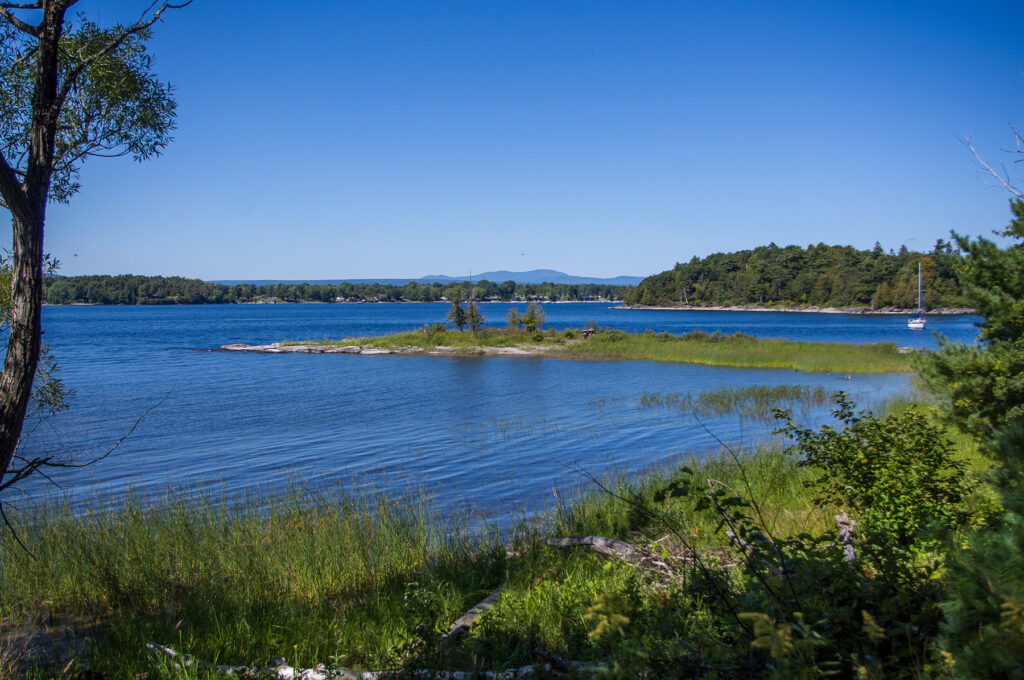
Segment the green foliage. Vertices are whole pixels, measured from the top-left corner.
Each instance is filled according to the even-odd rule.
[[[1000,463],[993,477],[1002,494],[1005,512],[998,516],[992,526],[981,529],[956,551],[950,563],[949,600],[945,603],[946,617],[941,644],[952,675],[959,678],[1019,678],[1024,672],[1024,568],[1024,488],[1019,471],[1024,468],[1024,419],[1019,418],[1003,428],[991,446],[991,455]]]
[[[586,342],[574,344],[566,348],[566,354],[581,359],[673,361],[721,366],[794,369],[848,374],[858,372],[897,372],[910,370],[907,355],[900,354],[892,343],[871,344],[816,343],[754,338],[741,334],[726,335],[697,331],[680,336],[656,336],[632,335],[616,330],[597,332]]]
[[[69,78],[86,57],[98,53],[124,32],[124,26],[116,25],[104,29],[81,17],[77,24],[68,26],[62,39],[57,86],[70,88],[59,118],[49,199],[65,203],[79,190],[78,171],[81,161],[88,156],[128,156],[142,160],[158,154],[170,141],[175,119],[176,104],[171,95],[171,86],[158,80],[151,70],[151,56],[145,48],[151,34],[147,29],[129,35],[107,54],[91,62],[73,81]],[[32,99],[37,67],[36,43],[5,22],[0,27],[0,144],[4,157],[20,164],[23,171],[29,145],[32,123]]]
[[[878,246],[871,250],[858,250],[851,247],[820,244],[806,247],[769,245],[730,253],[716,253],[701,259],[694,257],[687,263],[678,263],[673,269],[648,277],[635,289],[627,289],[623,299],[629,304],[668,306],[691,305],[820,306],[878,308],[916,308],[918,261],[924,270],[925,308],[963,306],[955,271],[959,258],[951,244],[939,239],[930,253],[915,253],[902,248],[898,253],[886,253]]]
[[[814,388],[804,385],[755,385],[739,388],[725,388],[701,393],[695,397],[691,394],[675,393],[643,393],[637,407],[644,408],[660,406],[677,408],[684,413],[693,412],[703,416],[720,416],[728,414],[737,414],[745,418],[751,417],[766,420],[774,419],[777,408],[784,405],[801,407],[820,406],[830,403],[833,398],[821,385]]]
[[[629,604],[625,598],[617,593],[602,593],[596,597],[593,604],[586,612],[583,619],[593,627],[588,634],[588,638],[597,639],[615,635],[623,635],[631,620],[627,615],[630,611]]]
[[[517,329],[520,325],[520,315],[518,309],[514,307],[510,307],[506,316],[509,329]]]
[[[32,395],[26,417],[44,417],[68,409],[72,392],[65,385],[60,375],[58,362],[49,345],[41,344],[40,355],[34,380]],[[0,257],[0,330],[6,331],[10,320],[12,299],[11,294],[11,269],[9,261],[5,258]],[[52,274],[59,266],[59,262],[47,256],[46,265],[48,273]]]
[[[485,318],[480,311],[478,304],[474,300],[470,300],[467,304],[465,312],[465,321],[471,331],[475,333],[482,330]]]
[[[958,343],[944,343],[939,351],[921,354],[913,362],[928,389],[938,396],[946,407],[947,415],[963,430],[983,436],[992,432],[1003,424],[1024,414],[1024,216],[1024,199],[1011,202],[1014,219],[1004,233],[1014,241],[1005,249],[984,238],[972,240],[956,235],[957,242],[966,254],[958,270],[966,297],[984,318],[981,328],[981,346],[969,346]]]
[[[778,417],[785,423],[778,431],[796,441],[790,452],[800,456],[804,464],[821,473],[810,484],[818,494],[817,502],[823,505],[838,505],[851,509],[875,541],[889,541],[906,548],[928,525],[950,531],[964,522],[962,503],[970,489],[962,463],[955,458],[951,443],[942,431],[915,408],[879,419],[866,412],[855,414],[853,405],[844,393],[839,393],[833,414],[843,427],[838,430],[827,425],[818,431],[796,425],[786,411],[778,411]]]
[[[447,320],[462,332],[468,321],[466,310],[462,307],[463,297],[463,293],[462,288],[457,286],[452,292],[451,301],[451,306],[447,315]]]
[[[526,312],[519,317],[519,322],[527,331],[532,333],[543,328],[546,315],[541,305],[536,302],[531,302],[527,307]]]
[[[919,354],[912,358],[912,363],[926,388],[939,399],[944,408],[944,414],[961,429],[977,436],[991,435],[994,430],[1010,420],[1024,415],[1024,337],[1013,341],[993,341],[981,346],[958,343],[943,343],[939,351]]]
[[[125,275],[53,277],[46,282],[45,299],[50,304],[70,304],[74,303],[144,305],[151,304],[211,304],[280,301],[289,302],[434,302],[452,298],[456,286],[466,289],[468,282],[458,284],[410,282],[404,285],[377,283],[353,283],[319,284],[313,283],[219,284],[180,277]],[[496,284],[487,280],[473,283],[474,298],[482,300],[514,301],[536,298],[574,300],[578,301],[595,299],[620,300],[624,287],[599,284]]]

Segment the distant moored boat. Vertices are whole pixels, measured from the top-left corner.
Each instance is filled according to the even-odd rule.
[[[917,316],[908,320],[907,324],[909,329],[921,330],[925,329],[926,321],[923,314],[922,295],[922,281],[921,264],[919,261],[918,272],[918,312]]]

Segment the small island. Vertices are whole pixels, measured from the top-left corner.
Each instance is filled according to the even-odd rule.
[[[376,337],[346,338],[335,340],[287,341],[265,345],[226,344],[220,350],[277,354],[284,353],[384,355],[477,356],[527,356],[596,361],[647,360],[743,368],[778,368],[812,372],[851,373],[905,372],[911,370],[907,351],[891,343],[863,344],[804,342],[775,339],[760,339],[739,333],[728,335],[698,331],[680,335],[649,331],[639,334],[596,328],[563,330],[487,329],[465,332],[450,330],[438,323],[409,332]]]

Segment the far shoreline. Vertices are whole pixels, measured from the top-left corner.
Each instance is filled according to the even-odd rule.
[[[810,306],[806,307],[769,307],[756,305],[740,306],[699,306],[689,305],[667,306],[639,305],[619,305],[608,308],[616,310],[669,311],[717,311],[740,312],[773,312],[865,315],[892,316],[908,316],[920,314],[927,316],[944,316],[977,315],[977,310],[970,308],[939,308],[920,312],[916,309],[892,308],[882,308],[876,309],[860,307],[843,308]]]

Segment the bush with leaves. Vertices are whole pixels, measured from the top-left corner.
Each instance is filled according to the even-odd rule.
[[[947,618],[941,642],[945,658],[954,677],[969,678],[1019,678],[1024,676],[1024,538],[1024,489],[1020,472],[1024,467],[1024,418],[1019,418],[1002,428],[990,446],[990,454],[999,464],[991,477],[1001,494],[1005,512],[996,518],[992,526],[981,529],[950,559],[949,599],[945,604]]]
[[[706,601],[720,621],[731,621],[738,645],[734,664],[749,664],[743,646],[756,653],[761,665],[750,677],[795,678],[916,678],[936,662],[932,655],[943,617],[940,602],[943,596],[939,553],[926,551],[941,544],[918,541],[936,521],[948,529],[963,522],[962,501],[970,488],[961,465],[953,458],[951,444],[925,416],[915,409],[882,418],[856,411],[846,395],[838,395],[834,413],[840,424],[813,429],[796,424],[784,410],[777,413],[783,422],[782,431],[796,441],[788,451],[818,473],[810,484],[817,492],[816,506],[831,515],[841,505],[860,522],[852,536],[841,527],[783,538],[773,535],[759,505],[750,495],[710,478],[692,508],[712,514],[732,551],[733,571],[706,566],[695,570],[687,589],[708,594]],[[694,493],[693,473],[684,469],[681,477],[654,491],[653,503]]]
[[[784,410],[776,413],[784,424],[778,431],[797,442],[788,450],[801,456],[802,464],[818,470],[821,474],[809,483],[818,493],[817,502],[821,506],[837,505],[850,509],[873,539],[905,547],[910,546],[926,527],[955,528],[965,520],[963,502],[971,488],[962,463],[955,458],[952,444],[941,429],[916,408],[879,419],[867,412],[855,413],[853,404],[845,393],[839,393],[833,414],[842,425],[842,429],[825,426],[818,431],[797,425]]]

